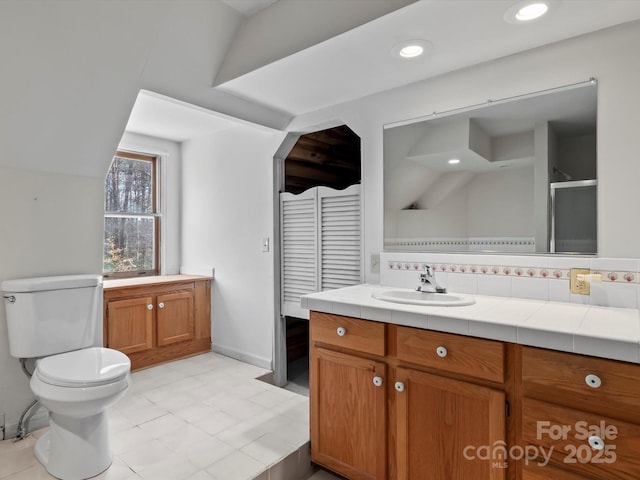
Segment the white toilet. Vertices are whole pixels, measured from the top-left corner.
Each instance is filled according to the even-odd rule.
[[[3,281],[0,285],[5,303],[10,353],[15,358],[36,358],[36,368],[30,382],[31,389],[42,405],[49,410],[49,431],[38,440],[35,446],[35,455],[50,474],[64,480],[82,480],[99,474],[110,466],[112,457],[109,445],[107,418],[105,410],[123,396],[130,383],[130,359],[119,351],[94,346],[96,328],[101,322],[102,277],[98,275],[68,275]]]

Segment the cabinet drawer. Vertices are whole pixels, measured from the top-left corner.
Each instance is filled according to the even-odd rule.
[[[522,366],[523,389],[525,396],[532,397],[633,422],[640,424],[640,365],[631,364],[574,354],[549,351],[525,346],[522,350],[523,359]]]
[[[311,342],[325,344],[379,356],[385,356],[385,324],[318,312],[311,312],[310,329]]]
[[[637,480],[640,476],[640,426],[611,418],[604,415],[589,413],[532,399],[525,398],[522,405],[523,419],[522,417],[523,438],[526,444],[543,447],[545,452],[553,451],[554,462],[561,465],[572,473],[581,474],[601,480]],[[592,436],[600,436],[602,449],[594,449],[589,443]]]
[[[504,382],[504,345],[500,342],[405,327],[398,327],[397,334],[397,355],[399,360],[454,373],[501,383]]]

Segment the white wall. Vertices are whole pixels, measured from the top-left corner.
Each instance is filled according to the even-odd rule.
[[[0,202],[3,217],[0,228],[0,282],[5,279],[79,273],[102,273],[104,179],[92,178],[0,167]],[[0,310],[0,412],[5,412],[8,434],[14,435],[19,416],[33,398],[29,386],[29,379],[21,372],[18,361],[9,355],[5,310],[3,306]]]
[[[467,186],[468,194],[468,236],[473,237],[533,237],[534,211],[533,170],[529,168],[514,168],[501,170],[478,175],[471,180]]]
[[[160,187],[162,202],[160,207],[162,215],[161,222],[161,241],[162,245],[161,274],[178,274],[180,269],[180,225],[181,203],[182,173],[181,144],[164,139],[127,132],[125,132],[119,145],[119,149],[152,154],[160,156]]]
[[[271,367],[274,320],[274,280],[273,251],[262,252],[263,237],[269,237],[273,245],[273,156],[286,135],[247,127],[237,127],[209,136],[183,142],[182,269],[183,273],[203,273],[215,268],[215,278],[212,285],[212,342],[214,350],[264,367]]]
[[[288,128],[294,131],[309,131],[336,120],[345,122],[361,137],[363,154],[364,242],[367,282],[377,283],[380,275],[370,272],[370,255],[383,249],[382,206],[383,176],[383,124],[416,118],[434,111],[443,111],[483,102],[490,98],[495,99],[566,85],[596,77],[598,81],[598,253],[604,257],[640,257],[640,224],[629,222],[626,214],[636,206],[638,200],[618,192],[635,192],[640,174],[640,163],[635,160],[640,150],[640,137],[637,133],[637,113],[640,109],[640,90],[635,79],[640,78],[640,64],[637,60],[636,46],[640,37],[640,23],[636,22],[587,35],[483,64],[439,77],[297,117]]]

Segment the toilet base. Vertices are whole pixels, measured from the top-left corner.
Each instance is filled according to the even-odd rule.
[[[50,413],[49,418],[50,429],[37,441],[34,449],[36,457],[51,475],[62,480],[83,480],[97,475],[108,469],[112,461],[112,456],[109,446],[108,428],[106,412],[103,412],[93,416],[84,418],[71,417]]]

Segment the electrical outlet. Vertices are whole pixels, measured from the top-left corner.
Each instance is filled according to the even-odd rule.
[[[570,269],[570,289],[572,294],[590,295],[590,282],[578,276],[584,276],[590,274],[590,269]]]

